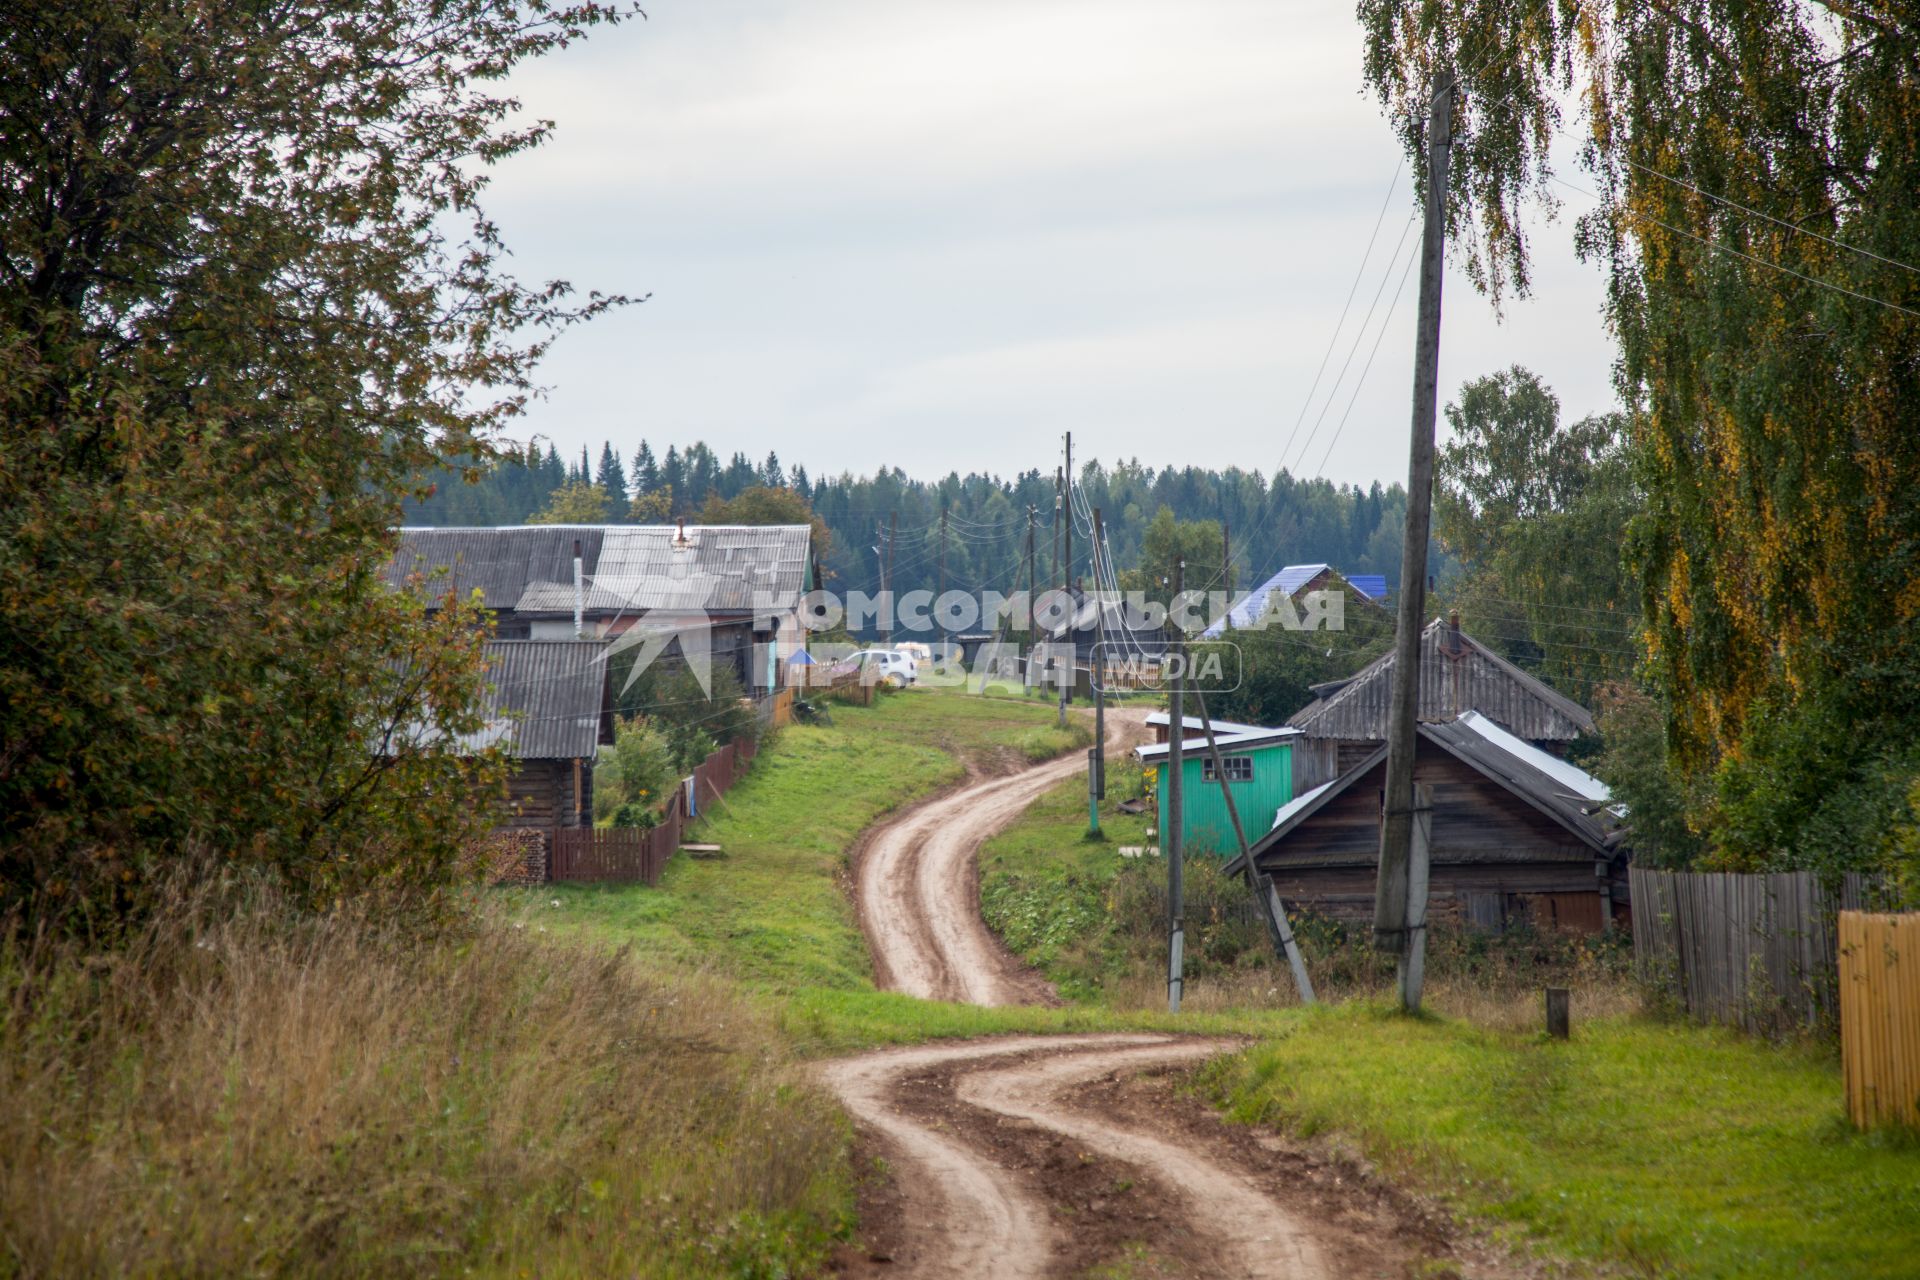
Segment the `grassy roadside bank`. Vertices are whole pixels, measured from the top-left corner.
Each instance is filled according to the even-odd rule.
[[[1438,1018],[1407,1020],[1370,1001],[1301,1012],[1284,1032],[1210,1069],[1203,1085],[1235,1118],[1303,1133],[1342,1134],[1390,1173],[1429,1186],[1484,1223],[1512,1227],[1551,1251],[1619,1265],[1634,1274],[1700,1277],[1911,1277],[1920,1266],[1920,1143],[1854,1133],[1841,1115],[1837,1066],[1827,1053],[1804,1046],[1774,1047],[1718,1030],[1639,1017],[1582,1022],[1569,1043]]]

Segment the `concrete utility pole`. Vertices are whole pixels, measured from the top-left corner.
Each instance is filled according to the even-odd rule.
[[[1065,461],[1062,470],[1066,518],[1062,525],[1062,543],[1061,586],[1071,610],[1072,536],[1073,513],[1071,491],[1073,480],[1071,457],[1071,432],[1065,434]],[[1062,729],[1066,724],[1066,715],[1077,673],[1077,609],[1068,614],[1067,636],[1073,655],[1068,664],[1068,678],[1061,686],[1057,720]]]
[[[882,612],[883,643],[891,648],[893,631],[892,563],[898,511],[890,512],[885,550],[882,590]]]
[[[1435,78],[1426,137],[1428,162],[1412,416],[1408,494],[1395,648],[1374,930],[1375,946],[1400,957],[1402,1006],[1406,1012],[1418,1011],[1421,995],[1420,972],[1424,946],[1425,849],[1419,851],[1423,866],[1414,869],[1414,771],[1419,690],[1419,655],[1427,586],[1427,560],[1432,491],[1448,168],[1454,75],[1444,68]],[[1410,910],[1409,894],[1416,881],[1423,897],[1420,909]]]
[[[940,515],[940,538],[938,556],[938,590],[936,595],[935,608],[936,622],[938,619],[938,601],[946,592],[946,562],[948,509],[943,500]],[[949,639],[946,627],[942,624],[940,628],[942,643],[941,661],[945,662],[945,642]]]
[[[1256,865],[1234,800],[1203,693],[1195,688],[1194,693],[1198,713],[1202,722],[1208,752],[1246,869],[1247,879],[1275,950],[1287,960],[1302,1004],[1311,1005],[1316,1002],[1313,987],[1278,893],[1270,878],[1260,873]]]
[[[1090,752],[1089,787],[1090,820],[1089,831],[1096,835],[1101,831],[1098,804],[1104,797],[1104,694],[1101,676],[1105,660],[1104,607],[1102,602],[1096,614],[1096,638],[1090,661],[1090,682],[1095,711],[1095,742]],[[1090,551],[1091,575],[1096,596],[1100,593],[1103,576],[1100,568],[1103,551],[1103,530],[1101,510],[1097,507],[1092,509],[1093,525],[1093,539]]]
[[[1169,965],[1168,992],[1170,1012],[1178,1013],[1181,1005],[1184,961],[1183,844],[1184,811],[1182,802],[1184,754],[1184,643],[1170,606],[1167,623],[1170,632],[1169,655],[1174,665],[1174,681],[1170,697],[1168,775],[1160,842],[1168,864],[1169,940]],[[1176,603],[1183,589],[1184,559],[1176,559],[1172,596]]]

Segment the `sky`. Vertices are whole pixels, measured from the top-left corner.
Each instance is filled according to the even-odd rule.
[[[540,369],[546,393],[509,434],[555,443],[567,457],[607,439],[623,452],[703,439],[718,452],[804,464],[814,476],[898,466],[914,477],[1053,468],[1068,429],[1078,458],[1323,474],[1339,483],[1405,480],[1417,280],[1388,265],[1393,248],[1408,263],[1419,238],[1411,181],[1388,124],[1361,84],[1361,36],[1350,5],[1271,0],[948,0],[650,0],[647,21],[598,31],[584,44],[516,70],[508,91],[558,128],[549,144],[497,167],[488,201],[523,277],[651,298],[566,332]],[[1568,419],[1614,407],[1600,271],[1573,257],[1571,208],[1537,228],[1534,298],[1506,304],[1504,322],[1456,269],[1446,277],[1440,387],[1443,405],[1466,379],[1521,362],[1559,393]],[[1371,262],[1354,282],[1377,224]]]

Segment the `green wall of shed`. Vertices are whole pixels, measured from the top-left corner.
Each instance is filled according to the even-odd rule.
[[[1221,748],[1222,757],[1245,755],[1253,757],[1253,780],[1228,784],[1249,843],[1256,841],[1270,829],[1276,812],[1293,799],[1291,744],[1281,743],[1251,748]],[[1228,811],[1217,782],[1202,780],[1206,751],[1202,748],[1183,755],[1183,807],[1187,814],[1182,838],[1186,852],[1235,856],[1239,855]],[[1169,761],[1162,759],[1155,764],[1160,847],[1166,848]]]

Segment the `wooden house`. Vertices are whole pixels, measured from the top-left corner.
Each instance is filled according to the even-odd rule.
[[[1215,722],[1215,742],[1240,822],[1250,841],[1266,831],[1300,786],[1315,786],[1331,777],[1331,757],[1296,752],[1304,735],[1292,728],[1276,729]],[[1239,852],[1228,810],[1200,720],[1187,717],[1188,734],[1183,743],[1182,777],[1183,847],[1188,854],[1234,855]],[[1144,768],[1153,770],[1157,803],[1157,828],[1163,848],[1170,825],[1169,802],[1170,743],[1163,741],[1135,748],[1134,755]]]
[[[809,525],[771,526],[514,526],[483,528],[403,528],[385,576],[399,589],[418,582],[431,600],[454,590],[463,596],[478,590],[501,639],[574,640],[577,630],[588,637],[616,638],[630,632],[703,633],[716,666],[730,666],[746,691],[757,693],[781,687],[788,660],[807,643],[801,601],[818,581]],[[678,655],[678,640],[669,643],[668,657]]]
[[[606,642],[563,640],[493,640],[486,645],[489,687],[483,707],[488,724],[470,740],[474,747],[505,746],[513,762],[501,826],[520,830],[592,826],[593,766],[599,747],[613,742],[613,708]]]
[[[1492,929],[1523,919],[1539,927],[1594,932],[1627,920],[1629,908],[1622,825],[1605,784],[1471,710],[1447,722],[1419,724],[1414,778],[1430,789],[1431,818],[1429,920],[1455,919]],[[1386,751],[1384,744],[1330,782],[1300,789],[1252,846],[1254,860],[1288,902],[1358,925],[1372,920],[1377,876]]]
[[[1456,617],[1430,623],[1421,635],[1418,720],[1425,724],[1448,724],[1469,710],[1480,714],[1513,735],[1550,754],[1563,755],[1573,739],[1596,731],[1589,711],[1483,645],[1460,628]],[[1314,686],[1315,700],[1286,720],[1311,738],[1333,744],[1339,771],[1345,773],[1386,741],[1395,656],[1391,650],[1347,679]]]

